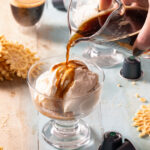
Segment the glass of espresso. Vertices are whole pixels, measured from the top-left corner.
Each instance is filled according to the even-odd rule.
[[[26,27],[33,26],[37,23],[38,23],[42,15],[44,9],[45,1],[46,0],[10,0],[11,11],[12,11],[13,16],[17,22],[18,23],[21,25]]]

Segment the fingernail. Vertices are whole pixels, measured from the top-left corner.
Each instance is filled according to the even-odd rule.
[[[138,48],[134,48],[133,51],[133,55],[135,56],[139,56],[143,53],[144,53],[145,50],[142,50]]]

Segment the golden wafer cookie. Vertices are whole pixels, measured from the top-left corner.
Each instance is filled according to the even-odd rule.
[[[3,147],[0,147],[0,150],[3,150]]]
[[[10,67],[9,71],[12,72],[17,73],[15,74],[19,77],[25,78],[27,77],[27,73],[32,64],[34,64],[40,58],[35,57],[35,55],[36,53],[31,52],[30,49],[26,48],[24,48],[24,46],[18,43],[16,43],[10,42],[5,39],[5,37],[0,37],[1,48],[0,53],[0,62],[4,60],[7,66],[8,64]]]
[[[139,134],[140,137],[146,136],[146,135],[150,136],[150,105],[142,105],[141,107],[135,115],[135,117],[133,119],[133,126],[137,127],[137,130],[142,133]]]
[[[3,81],[4,79],[8,80],[12,80],[14,76],[14,72],[10,70],[10,66],[8,64],[7,65],[5,61],[1,62],[0,63],[0,81]]]
[[[0,38],[0,42],[2,43],[6,41],[6,39],[4,35],[1,35]]]
[[[0,57],[0,62],[4,62],[6,60],[2,57]]]

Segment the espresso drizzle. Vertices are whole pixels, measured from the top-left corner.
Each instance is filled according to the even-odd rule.
[[[59,98],[63,98],[67,92],[74,82],[75,70],[79,67],[83,68],[81,69],[85,69],[89,70],[88,69],[85,64],[81,63],[80,61],[74,60],[70,60],[66,66],[66,62],[61,63],[56,65],[52,68],[52,71],[58,70],[56,72],[56,79],[57,77],[56,84],[57,90],[55,94],[55,96]]]

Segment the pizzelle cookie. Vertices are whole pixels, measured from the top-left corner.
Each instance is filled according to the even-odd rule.
[[[1,46],[0,55],[0,80],[4,80],[4,79],[8,80],[12,80],[12,77],[17,76],[25,79],[27,77],[27,73],[32,64],[33,64],[40,59],[34,56],[37,54],[32,52],[31,53],[30,49],[26,48],[22,45],[18,43],[15,43],[7,41],[4,36],[0,36],[0,42]]]
[[[16,74],[12,71],[10,71],[10,66],[5,63],[7,62],[4,61],[2,62],[0,62],[0,81],[2,81],[6,79],[7,80],[13,80],[13,78],[15,75]]]
[[[0,38],[0,42],[3,43],[7,41],[4,35],[1,35]]]
[[[146,136],[146,135],[150,136],[150,105],[142,105],[140,111],[139,109],[137,113],[136,113],[134,118],[133,119],[133,126],[137,127],[137,130],[142,133],[139,134],[140,137]]]

